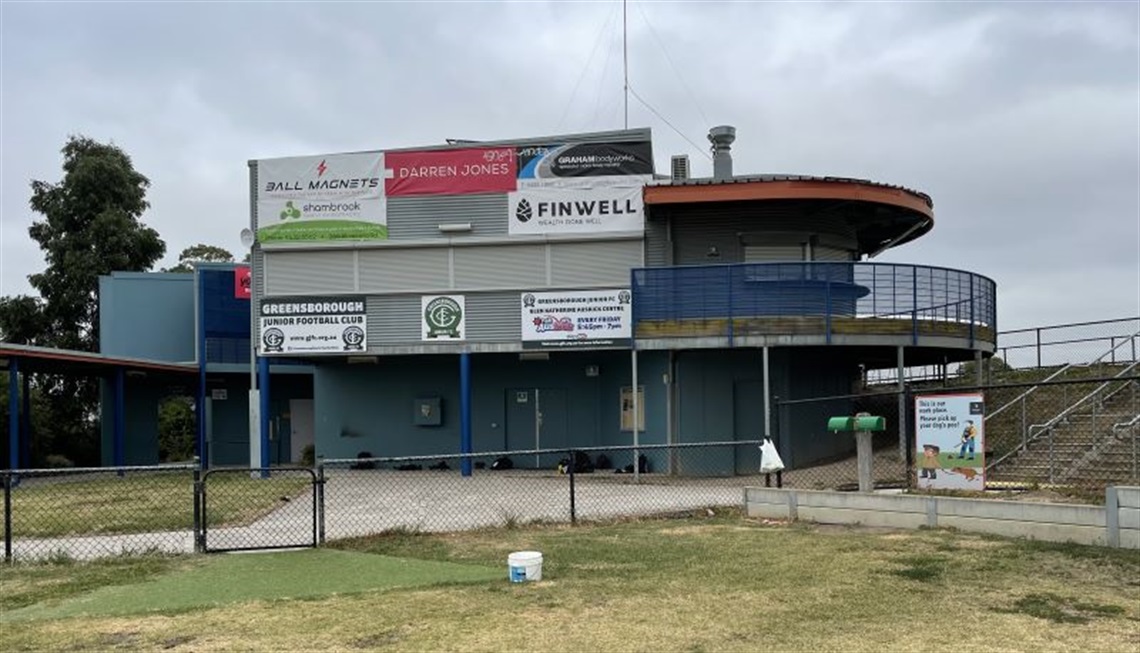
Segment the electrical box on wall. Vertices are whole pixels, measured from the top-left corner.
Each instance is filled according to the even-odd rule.
[[[438,426],[442,425],[441,397],[424,397],[415,399],[413,420],[415,425],[420,426]]]

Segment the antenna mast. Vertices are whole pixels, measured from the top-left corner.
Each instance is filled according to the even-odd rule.
[[[623,89],[624,93],[624,128],[628,130],[629,125],[628,120],[628,95],[629,91],[628,76],[628,59],[627,36],[627,5],[626,0],[623,0],[623,67],[624,85]]]

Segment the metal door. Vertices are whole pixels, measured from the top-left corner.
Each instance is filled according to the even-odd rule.
[[[569,445],[567,394],[565,388],[516,388],[506,390],[506,423],[504,447],[508,451],[546,449],[566,449]],[[533,468],[554,468],[564,453],[541,454],[514,458],[516,467]]]
[[[734,384],[734,441],[762,440],[764,435],[763,382],[758,380],[738,381]],[[735,473],[741,475],[758,474],[761,460],[759,448],[756,444],[742,444],[735,447]]]

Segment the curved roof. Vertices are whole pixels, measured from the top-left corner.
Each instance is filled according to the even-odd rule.
[[[721,180],[708,178],[651,182],[644,190],[644,203],[650,207],[716,203],[793,202],[801,201],[808,205],[820,202],[838,202],[848,206],[854,205],[862,209],[847,217],[857,232],[861,251],[873,252],[914,240],[933,228],[933,201],[927,194],[900,186],[853,178],[774,174],[767,175],[739,176]]]

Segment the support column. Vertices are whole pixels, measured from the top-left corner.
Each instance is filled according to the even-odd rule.
[[[639,380],[638,373],[638,357],[636,348],[632,348],[631,353],[632,379],[632,404],[633,444],[634,448],[633,455],[633,461],[634,479],[635,483],[639,481],[640,466],[639,463],[639,434],[640,426],[639,421],[640,399],[638,389]]]
[[[260,422],[257,457],[250,459],[256,461],[256,465],[264,470],[268,468],[270,464],[269,456],[270,450],[269,442],[270,428],[270,358],[260,357],[258,361],[259,408]],[[262,471],[261,477],[268,477],[268,471]]]
[[[905,365],[904,346],[900,345],[897,348],[898,400],[898,416],[899,460],[903,461],[907,460],[908,439],[907,434],[907,425],[905,421],[907,412],[905,388]]]
[[[667,371],[665,377],[666,405],[666,443],[672,446],[675,442],[675,399],[674,395],[676,386],[675,372],[676,368],[675,351],[670,349],[668,353]],[[676,452],[671,447],[667,453],[667,473],[673,476],[677,471]]]
[[[460,354],[460,454],[473,454],[471,422],[471,396],[472,392],[470,374],[470,353],[465,351]],[[463,457],[460,464],[462,476],[467,477],[472,476],[472,460],[468,457]]]
[[[125,466],[125,372],[121,367],[115,369],[114,388],[113,435],[113,466]]]
[[[984,385],[983,360],[982,350],[974,350],[975,360],[976,382],[978,386]]]
[[[20,458],[21,466],[27,468],[31,468],[31,450],[32,438],[31,421],[32,417],[31,406],[31,398],[30,375],[26,372],[21,375],[22,383],[21,440],[21,447]]]
[[[19,469],[20,436],[19,421],[19,359],[12,356],[9,360],[8,372],[9,446],[9,469]]]
[[[762,349],[763,367],[763,382],[764,430],[763,437],[766,439],[771,437],[770,373],[769,352],[769,347],[765,345]]]

